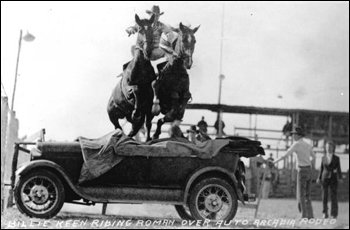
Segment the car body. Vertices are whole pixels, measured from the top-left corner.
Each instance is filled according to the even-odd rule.
[[[31,161],[19,167],[16,173],[17,181],[14,191],[16,203],[19,210],[30,217],[43,218],[50,218],[56,215],[62,207],[64,202],[89,205],[97,203],[128,203],[132,204],[151,203],[158,203],[174,205],[180,216],[185,219],[217,219],[230,220],[235,216],[238,205],[238,200],[244,203],[250,198],[255,199],[254,195],[245,194],[244,175],[245,171],[244,164],[239,157],[251,157],[265,154],[260,142],[238,137],[230,137],[228,145],[222,148],[217,155],[209,159],[202,159],[196,156],[182,157],[128,156],[110,170],[102,175],[83,184],[79,184],[79,178],[84,161],[81,148],[79,142],[37,142],[36,147],[31,150]],[[223,209],[227,209],[222,214]]]

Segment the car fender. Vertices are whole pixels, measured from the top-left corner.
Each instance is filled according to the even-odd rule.
[[[184,203],[187,204],[187,198],[190,191],[190,189],[194,182],[197,178],[205,173],[212,172],[219,172],[224,174],[229,177],[231,181],[238,198],[243,204],[245,204],[242,192],[238,188],[238,182],[235,175],[231,172],[223,168],[219,167],[207,167],[199,170],[191,176],[186,185],[186,187],[184,193]]]
[[[72,190],[77,194],[83,198],[90,200],[94,200],[94,199],[80,192],[74,184],[72,180],[62,167],[55,163],[51,161],[45,160],[36,160],[24,164],[19,167],[16,172],[16,176],[20,176],[27,173],[31,170],[35,168],[50,168],[61,176],[62,176],[65,181]]]

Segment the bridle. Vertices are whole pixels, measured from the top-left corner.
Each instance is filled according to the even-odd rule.
[[[146,34],[142,34],[144,38],[142,40],[138,41],[139,42],[135,45],[135,49],[139,49],[141,51],[145,54],[146,54],[144,49],[143,48],[144,44],[147,43],[152,45],[153,41],[153,39],[147,39],[147,38]],[[140,34],[140,31],[137,32]]]
[[[183,60],[192,56],[188,54],[185,51],[183,41],[183,34],[181,33],[179,33],[179,35],[175,40],[174,42],[175,46],[173,49],[176,56],[175,59],[181,59]]]

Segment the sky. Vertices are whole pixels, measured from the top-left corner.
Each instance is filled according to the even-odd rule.
[[[136,42],[136,36],[127,36],[125,29],[134,24],[135,13],[144,19],[149,17],[145,10],[150,9],[152,5],[159,5],[162,12],[161,21],[176,27],[180,22],[193,27],[201,26],[195,35],[197,42],[193,57],[194,63],[189,73],[193,103],[218,103],[219,85],[219,75],[223,73],[221,104],[232,105],[349,112],[349,2],[343,2],[211,2],[154,2],[150,1],[138,2],[130,1],[92,2],[7,2],[1,1],[1,69],[2,95],[7,95],[11,103],[14,81],[19,35],[21,28],[24,34],[28,31],[35,36],[35,40],[31,42],[22,41],[14,106],[20,125],[19,136],[34,134],[42,128],[46,128],[46,139],[61,141],[72,140],[79,136],[97,138],[113,130],[113,126],[109,120],[106,109],[108,100],[122,70],[122,65],[131,59],[130,47]],[[223,118],[226,124],[226,133],[232,133],[235,127],[246,127],[250,125],[277,130],[281,130],[286,121],[287,117],[272,117],[261,116],[257,118],[246,115],[224,114]],[[183,122],[187,124],[196,124],[203,114],[209,125],[213,125],[217,115],[208,111],[199,111],[187,110]]]

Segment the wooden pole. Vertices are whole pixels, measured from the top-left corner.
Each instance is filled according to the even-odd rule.
[[[267,170],[267,165],[266,165],[263,176],[263,178],[260,185],[259,192],[258,201],[255,212],[254,217],[255,218],[257,218],[257,215],[259,207],[262,194],[263,184],[265,180],[266,175],[268,168]]]
[[[103,203],[102,211],[102,215],[106,215],[107,205],[107,203]]]
[[[222,74],[222,66],[223,48],[224,28],[224,18],[225,8],[225,4],[223,4],[222,22],[221,35],[221,39],[220,56],[220,68],[219,85],[219,95],[218,102],[219,106],[221,103],[222,85],[222,81],[224,78],[224,76]],[[218,137],[222,137],[223,132],[222,131],[222,112],[221,109],[218,113]]]
[[[20,35],[19,40],[18,51],[16,64],[15,77],[13,92],[12,96],[11,111],[12,112],[14,108],[14,102],[16,87],[17,82],[18,70],[20,55],[21,48],[22,36],[22,30],[20,30]]]

